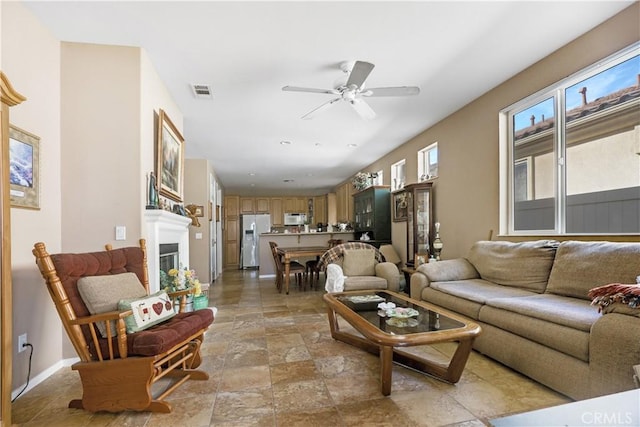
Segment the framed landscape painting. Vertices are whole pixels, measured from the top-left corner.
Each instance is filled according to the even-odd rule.
[[[160,195],[168,198],[177,202],[183,202],[184,160],[184,139],[180,133],[164,111],[160,109],[159,113],[157,139],[157,171],[158,187]]]
[[[39,202],[39,148],[40,138],[15,126],[10,125],[9,134],[9,146],[10,198],[11,206],[16,207],[32,209],[40,209]]]

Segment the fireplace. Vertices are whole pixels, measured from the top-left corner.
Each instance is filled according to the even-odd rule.
[[[161,243],[159,246],[159,270],[163,271],[167,273],[174,268],[178,269],[180,265],[179,248],[179,243]]]
[[[179,267],[181,263],[185,267],[189,267],[189,226],[191,222],[189,218],[166,211],[162,210],[146,210],[144,216],[147,234],[146,235],[147,257],[150,293],[157,292],[160,288],[160,269],[164,269],[168,264],[174,267]]]

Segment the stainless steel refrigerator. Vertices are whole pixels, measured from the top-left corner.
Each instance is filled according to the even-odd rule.
[[[241,215],[242,236],[241,257],[241,268],[255,268],[259,267],[259,244],[260,234],[263,233],[269,232],[271,227],[270,215],[266,214],[259,214],[255,215]]]

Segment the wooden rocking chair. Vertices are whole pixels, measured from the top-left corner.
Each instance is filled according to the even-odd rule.
[[[133,310],[117,311],[91,314],[78,289],[78,282],[81,278],[101,276],[100,280],[119,280],[115,275],[130,272],[134,273],[148,295],[149,289],[145,241],[141,238],[139,247],[113,249],[107,244],[106,251],[75,254],[48,254],[43,243],[35,243],[33,253],[65,329],[80,359],[72,368],[80,373],[83,391],[82,398],[69,401],[69,407],[88,410],[92,412],[101,411],[118,412],[127,410],[171,413],[171,405],[164,399],[189,379],[208,380],[208,373],[195,369],[201,364],[200,347],[205,332],[213,321],[213,311],[206,309],[185,313],[184,309],[188,290],[169,294],[172,301],[180,300],[180,310],[170,319],[144,330],[127,334],[125,319],[132,314]],[[172,379],[167,387],[154,398],[151,393],[151,386],[162,378]],[[106,337],[99,331],[98,324]]]

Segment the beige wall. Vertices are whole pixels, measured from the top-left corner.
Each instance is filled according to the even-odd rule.
[[[140,48],[109,46],[63,42],[61,50],[62,76],[62,135],[63,139],[62,156],[62,251],[91,251],[100,249],[107,243],[118,245],[135,243],[137,236],[141,236],[140,214],[142,202],[140,168],[141,161],[140,138]],[[115,225],[125,225],[127,230],[127,242],[115,242],[114,229]]]
[[[189,256],[190,258],[188,267],[195,270],[198,277],[201,283],[210,283],[211,262],[210,261],[210,244],[211,240],[210,223],[208,219],[208,205],[210,198],[210,182],[209,175],[212,171],[208,161],[204,159],[185,159],[185,205],[190,204],[194,204],[204,207],[204,217],[198,218],[201,227],[196,227],[192,224],[189,228]],[[196,233],[201,234],[201,239],[196,239]]]
[[[2,69],[9,77],[17,90],[29,99],[11,111],[11,122],[41,137],[40,162],[41,210],[12,209],[12,253],[14,337],[26,332],[35,349],[31,379],[69,358],[77,357],[64,332],[31,253],[33,243],[44,240],[50,252],[99,250],[108,242],[117,247],[135,244],[140,237],[145,237],[143,219],[146,189],[146,174],[154,168],[155,127],[154,116],[162,107],[182,133],[183,116],[161,81],[145,52],[138,48],[71,43],[59,43],[20,2],[1,2]],[[14,355],[13,390],[26,382],[28,351]],[[115,241],[114,228],[117,224],[127,226],[127,241]]]
[[[31,250],[35,242],[44,241],[51,252],[58,252],[61,247],[60,120],[60,43],[18,2],[2,2],[1,49],[1,67],[11,81],[16,90],[28,98],[24,103],[11,109],[10,116],[11,123],[40,137],[40,210],[11,209],[13,300],[13,390],[25,385],[28,366],[29,350],[18,354],[15,350],[18,334],[27,333],[28,342],[34,345],[31,378],[61,361],[64,332],[43,281],[35,265]]]
[[[443,258],[451,258],[465,255],[474,241],[487,238],[492,230],[494,239],[499,229],[499,150],[498,115],[500,110],[627,46],[640,39],[640,4],[636,3],[624,11],[493,89],[364,169],[368,171],[384,170],[385,185],[389,185],[390,165],[406,157],[407,183],[417,182],[417,151],[437,141],[439,150],[439,177],[434,181],[435,217],[441,224],[441,237],[444,243]],[[402,255],[406,250],[406,223],[393,223],[392,238],[395,247]]]

